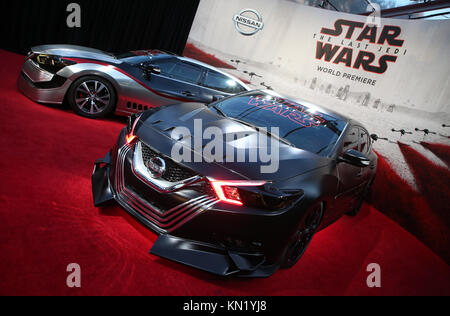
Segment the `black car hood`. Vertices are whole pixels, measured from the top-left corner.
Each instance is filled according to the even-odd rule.
[[[184,149],[195,155],[202,154],[197,150],[212,141],[203,139],[201,147],[194,148],[194,136],[185,138],[181,140],[177,137],[172,138],[174,129],[178,127],[184,128],[194,135],[195,120],[201,120],[203,132],[208,127],[218,128],[225,134],[245,132],[247,135],[226,144],[235,150],[245,149],[245,162],[187,162],[183,161],[182,164],[205,176],[223,180],[235,180],[244,179],[274,181],[285,179],[325,166],[330,162],[329,158],[323,157],[288,145],[273,138],[269,138],[266,146],[258,146],[266,153],[271,153],[274,145],[279,147],[279,167],[275,172],[263,173],[261,167],[271,164],[266,161],[261,161],[258,154],[257,162],[249,162],[249,139],[260,133],[253,128],[224,117],[220,115],[203,104],[195,103],[182,103],[159,108],[143,114],[135,132],[139,139],[166,157],[172,157],[171,153],[174,144],[183,145]],[[224,146],[224,156],[226,151]]]

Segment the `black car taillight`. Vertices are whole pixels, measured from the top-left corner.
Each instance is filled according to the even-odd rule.
[[[33,54],[28,58],[31,59],[35,62],[43,69],[51,73],[56,73],[62,69],[68,66],[70,66],[76,64],[74,61],[65,59],[61,57],[52,55],[42,54]]]

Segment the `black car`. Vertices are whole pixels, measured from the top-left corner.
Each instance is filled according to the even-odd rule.
[[[338,114],[304,102],[294,102],[270,91],[250,91],[209,104],[184,103],[160,107],[129,118],[128,126],[122,130],[117,143],[105,158],[96,162],[92,180],[95,206],[101,206],[114,200],[159,236],[151,251],[156,255],[217,274],[256,277],[268,277],[278,269],[291,267],[300,259],[315,233],[331,224],[344,214],[355,215],[359,210],[376,174],[378,160],[372,149],[372,142],[368,132],[361,124]],[[223,133],[224,162],[211,161],[204,156],[208,137],[199,141],[192,136],[199,132],[199,123],[203,126],[200,133],[210,128]],[[278,154],[277,168],[267,173],[262,172],[269,162],[261,155],[251,155],[255,146],[249,139],[256,136],[269,141],[257,143],[257,149],[267,153]],[[174,159],[174,148],[183,149],[191,159]],[[176,129],[193,133],[181,136]],[[239,150],[241,160],[232,158]],[[279,127],[278,133],[271,132],[271,127]],[[215,153],[222,152],[220,148],[215,148]]]

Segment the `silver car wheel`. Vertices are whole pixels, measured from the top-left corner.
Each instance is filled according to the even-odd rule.
[[[110,102],[111,96],[110,92],[107,86],[102,83],[102,82],[94,80],[89,80],[81,83],[76,89],[75,102],[78,108],[85,113],[92,115],[102,113],[106,109]]]

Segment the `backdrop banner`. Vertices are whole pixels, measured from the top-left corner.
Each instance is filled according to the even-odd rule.
[[[432,113],[449,112],[450,86],[449,76],[450,60],[447,56],[450,49],[450,20],[434,21],[387,19],[376,19],[305,6],[292,1],[282,0],[232,0],[224,1],[202,0],[199,7],[188,41],[201,49],[234,63],[238,70],[245,70],[253,84],[273,87],[277,91],[300,97],[317,98],[322,103],[326,103],[327,97],[391,112],[401,109],[415,109]]]

